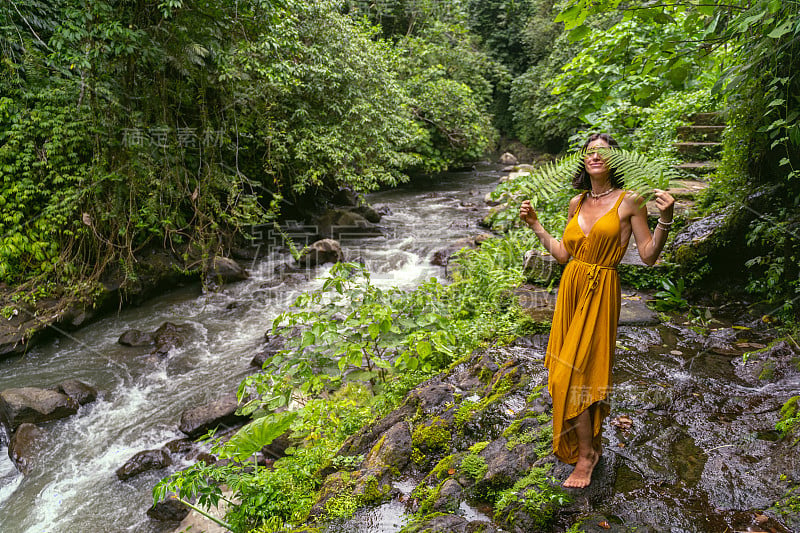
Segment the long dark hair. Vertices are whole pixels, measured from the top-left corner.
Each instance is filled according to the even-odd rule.
[[[575,174],[572,181],[573,188],[583,190],[591,190],[591,182],[590,177],[586,171],[583,159],[581,159],[580,168]],[[590,143],[598,139],[605,141],[611,148],[619,148],[618,142],[606,133],[591,133],[582,147],[581,152],[585,151]],[[609,179],[612,186],[616,188],[622,188],[623,184],[622,177],[616,175],[616,170],[612,167],[609,174]]]

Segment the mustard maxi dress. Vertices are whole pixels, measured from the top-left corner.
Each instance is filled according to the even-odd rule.
[[[564,463],[575,464],[578,458],[578,439],[574,431],[566,433],[570,428],[566,423],[596,402],[600,402],[591,412],[595,449],[599,447],[600,434],[603,422],[610,410],[608,403],[604,401],[610,392],[611,372],[621,301],[620,285],[616,267],[625,253],[620,241],[620,222],[617,209],[626,193],[622,192],[613,207],[596,222],[586,236],[577,221],[586,193],[581,197],[576,212],[566,226],[562,242],[572,258],[564,270],[560,283],[545,360],[549,373],[548,386],[553,402],[553,452]]]

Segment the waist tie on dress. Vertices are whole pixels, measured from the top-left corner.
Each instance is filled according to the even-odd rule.
[[[571,259],[583,265],[588,267],[587,277],[589,278],[589,282],[588,291],[595,289],[599,281],[599,275],[600,269],[616,270],[616,266],[606,266],[598,264],[585,262],[575,258]]]

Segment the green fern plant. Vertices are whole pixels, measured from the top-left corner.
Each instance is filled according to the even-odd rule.
[[[677,171],[667,166],[662,162],[648,157],[640,153],[621,149],[600,147],[593,150],[600,154],[608,164],[623,180],[623,188],[634,192],[646,202],[652,197],[653,189],[669,189],[679,176]],[[554,197],[561,191],[570,187],[573,176],[581,169],[581,164],[588,151],[582,150],[567,155],[560,159],[546,164],[536,169],[521,185],[520,190],[524,196],[531,200],[534,207],[539,203]]]

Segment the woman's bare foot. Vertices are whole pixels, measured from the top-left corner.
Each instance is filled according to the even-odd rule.
[[[601,454],[592,449],[591,455],[587,457],[579,457],[575,467],[572,473],[563,483],[563,487],[568,488],[586,488],[591,482],[591,476],[594,468],[597,464],[600,458]]]

